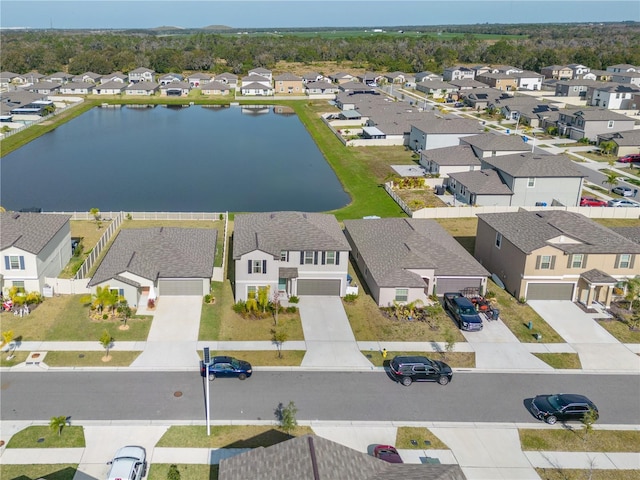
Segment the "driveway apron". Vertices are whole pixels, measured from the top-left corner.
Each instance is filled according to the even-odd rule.
[[[132,363],[131,367],[144,367],[175,368],[190,367],[197,368],[199,360],[197,349],[202,300],[201,296],[163,296],[157,303],[152,324],[143,353]]]
[[[306,296],[301,298],[298,305],[300,312],[301,321],[307,350],[301,365],[307,367],[331,368],[336,367],[372,367],[372,365],[359,350],[345,311],[340,298],[327,296]]]
[[[477,368],[496,369],[523,369],[552,370],[550,366],[532,354],[528,350],[506,326],[501,320],[488,320],[483,317],[483,330],[475,332],[461,332],[475,352]]]
[[[579,356],[583,370],[606,371],[640,371],[640,358],[606,330],[598,324],[594,318],[602,317],[602,314],[586,313],[571,301],[542,301],[538,300],[528,302],[531,307],[569,344],[575,349]]]

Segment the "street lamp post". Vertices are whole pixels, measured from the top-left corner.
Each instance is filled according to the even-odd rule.
[[[207,436],[210,436],[210,394],[209,367],[211,364],[210,350],[208,346],[203,349],[204,353],[203,358],[203,363],[205,367],[206,396],[206,418],[207,432]]]

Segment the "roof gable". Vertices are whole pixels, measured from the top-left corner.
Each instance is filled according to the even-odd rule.
[[[0,212],[0,249],[3,250],[12,247],[18,248],[27,252],[34,254],[38,254],[52,239],[60,230],[66,226],[68,227],[71,216],[67,215],[21,212]]]

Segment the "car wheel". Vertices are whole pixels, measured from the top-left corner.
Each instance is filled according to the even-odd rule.
[[[411,385],[412,383],[412,379],[409,377],[403,377],[401,381],[402,385],[407,387]]]
[[[446,376],[440,376],[438,379],[438,383],[443,386],[448,384],[449,382],[449,378]]]
[[[243,373],[242,373],[238,375],[238,379],[241,380],[245,380],[247,377],[247,375]]]
[[[215,374],[211,373],[210,372],[208,377],[209,381],[212,381],[216,379]]]
[[[552,415],[546,417],[545,421],[547,421],[545,422],[551,425],[554,425],[557,421],[557,420],[556,416]]]

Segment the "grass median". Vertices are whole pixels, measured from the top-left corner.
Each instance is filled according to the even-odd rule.
[[[310,427],[302,426],[295,427],[289,435],[274,425],[212,425],[211,430],[211,435],[207,436],[206,426],[171,426],[157,443],[155,447],[180,448],[252,448],[272,446],[295,437],[314,433]],[[274,409],[278,406],[274,405]]]
[[[77,470],[78,464],[30,464],[26,465],[22,464],[3,464],[1,467],[1,476],[2,480],[33,480],[37,479],[56,480],[73,480]]]
[[[59,435],[57,430],[53,430],[48,426],[30,426],[20,431],[12,436],[6,448],[83,448],[86,446],[85,441],[83,426],[64,426]]]
[[[179,480],[218,480],[219,465],[189,464],[175,464],[180,475]],[[172,464],[154,464],[150,466],[147,480],[167,480],[169,478],[169,470]]]
[[[521,446],[524,451],[552,451],[575,452],[638,452],[640,443],[640,431],[622,430],[599,430],[595,429],[586,434],[584,429],[579,428],[555,429],[519,429]]]
[[[532,353],[537,357],[555,369],[580,369],[582,368],[578,353]]]

